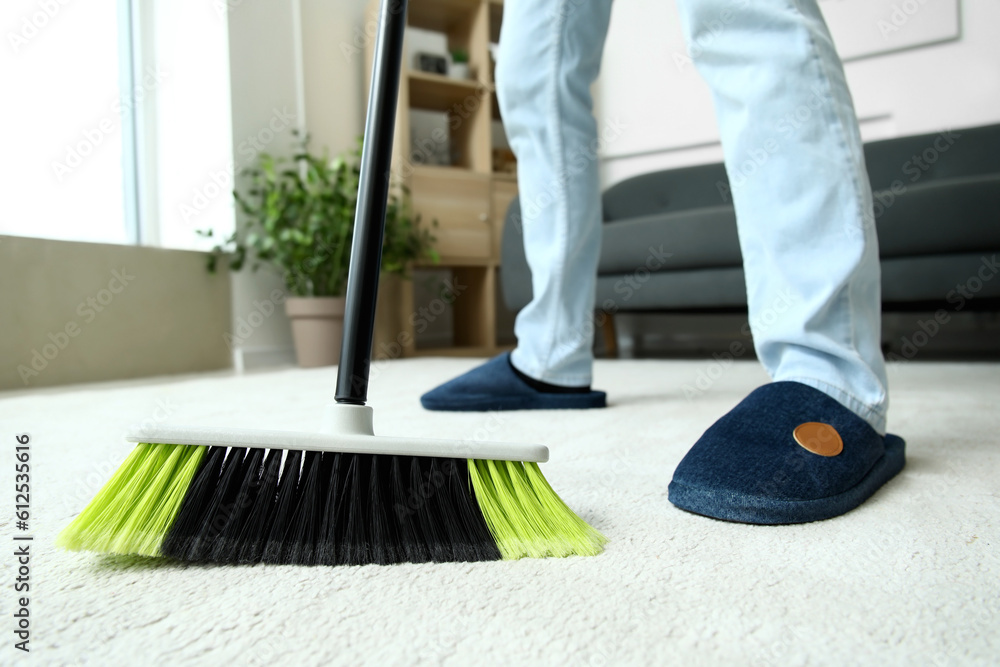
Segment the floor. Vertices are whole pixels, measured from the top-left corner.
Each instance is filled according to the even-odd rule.
[[[474,359],[414,359],[376,366],[370,395],[377,432],[465,439],[529,439],[549,445],[552,456],[542,469],[563,498],[611,539],[604,554],[596,557],[468,564],[434,564],[329,568],[188,566],[171,562],[62,552],[52,546],[54,535],[82,508],[131,449],[119,436],[129,423],[163,421],[296,429],[313,428],[334,386],[335,369],[285,369],[240,376],[221,374],[0,395],[0,426],[7,442],[2,477],[4,489],[13,484],[13,433],[31,434],[31,659],[39,664],[395,664],[498,665],[515,664],[988,665],[1000,655],[1000,419],[1000,365],[906,362],[891,367],[893,402],[890,429],[908,440],[908,467],[861,508],[835,520],[798,526],[756,527],[715,521],[679,511],[667,502],[666,489],[673,468],[705,427],[767,378],[753,361],[598,361],[594,386],[610,391],[609,409],[566,413],[444,414],[424,412],[415,400],[420,392],[474,365]],[[5,591],[16,575],[10,555],[1,558]],[[0,664],[15,654],[9,629],[0,648]],[[0,535],[15,533],[9,511],[0,518]]]

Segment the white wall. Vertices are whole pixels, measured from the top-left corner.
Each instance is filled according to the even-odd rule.
[[[363,128],[363,50],[354,50],[355,29],[363,24],[364,3],[359,0],[246,0],[230,3],[229,28],[234,151],[237,169],[253,162],[258,146],[275,155],[287,155],[292,145],[292,127],[306,130],[311,137],[311,149],[318,153],[327,148],[332,156],[351,147]],[[245,270],[233,275],[233,329],[236,365],[249,368],[295,361],[289,323],[280,304],[272,310],[267,303],[275,290],[284,291],[283,282],[272,272],[263,268],[255,274]],[[276,132],[267,131],[282,124],[274,120],[285,116],[286,112],[294,115],[293,124]]]
[[[845,66],[866,141],[1000,122],[1000,42],[996,29],[1000,22],[1000,4],[995,0],[957,0],[920,0],[842,0],[821,3],[835,38],[846,53],[855,55]],[[616,0],[604,58],[604,67],[595,92],[599,125],[611,128],[622,127],[602,149],[602,178],[605,186],[643,172],[722,160],[722,152],[709,91],[687,58],[675,2],[659,0]],[[893,17],[893,6],[921,7],[909,15]],[[906,49],[864,56],[879,47],[878,39],[884,39],[886,49]],[[959,17],[956,37],[954,21],[948,24],[952,9]],[[882,13],[871,10],[872,3],[882,5]],[[874,16],[888,24],[872,23]]]
[[[145,245],[194,250],[210,250],[216,241],[197,235],[196,230],[213,229],[222,238],[232,233],[234,202],[231,194],[232,120],[227,26],[225,4],[198,0],[142,0],[141,68],[161,72],[165,82],[150,90],[144,100],[140,122],[143,139],[140,151],[145,159],[140,203],[143,207],[141,239]]]
[[[363,131],[366,102],[365,96],[364,50],[359,40],[366,17],[366,3],[361,0],[301,0],[306,120],[314,148],[328,148],[333,155],[354,147],[356,139]]]
[[[261,151],[287,156],[293,139],[290,130],[299,126],[299,106],[296,82],[296,46],[293,25],[292,0],[248,0],[230,5],[228,15],[233,146],[236,171],[247,168]],[[283,288],[281,281],[273,272],[265,269],[255,273],[246,270],[233,274],[232,294],[233,346],[236,366],[266,364],[293,361],[290,329],[282,307],[268,307],[266,303],[274,290]],[[293,116],[283,127],[277,123],[271,125],[272,118]],[[268,317],[253,316],[254,311],[270,313]],[[256,327],[245,324],[251,316]]]

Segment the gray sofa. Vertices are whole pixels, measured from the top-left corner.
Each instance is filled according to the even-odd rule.
[[[880,244],[883,304],[885,310],[962,309],[1000,309],[1000,277],[993,257],[1000,254],[1000,124],[982,127],[866,143],[865,157],[875,198],[876,226]],[[723,164],[712,164],[646,174],[628,179],[609,188],[603,195],[604,222],[596,304],[614,304],[610,311],[729,312],[746,308],[745,284],[735,219]],[[515,312],[531,300],[530,274],[523,251],[519,204],[515,198],[507,212],[501,247],[501,284],[506,305]],[[672,255],[664,262],[649,261],[651,248],[661,248]],[[641,267],[651,267],[649,276]]]

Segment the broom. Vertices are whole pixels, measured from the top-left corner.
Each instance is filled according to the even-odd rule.
[[[406,0],[383,0],[369,102],[345,309],[345,329],[334,404],[327,406],[320,432],[295,432],[163,425],[134,431],[125,437],[138,446],[86,508],[56,539],[64,549],[168,557],[189,561],[252,564],[257,562],[326,565],[414,562],[472,561],[598,554],[607,540],[565,505],[544,478],[537,464],[549,458],[545,446],[517,443],[475,443],[373,435],[371,407],[366,405],[375,309],[388,191],[392,140],[406,12]]]

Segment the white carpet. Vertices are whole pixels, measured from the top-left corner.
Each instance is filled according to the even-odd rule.
[[[708,361],[598,361],[595,386],[609,391],[609,410],[478,415],[427,413],[416,402],[420,392],[474,365],[474,360],[417,359],[380,366],[371,390],[377,432],[459,438],[526,439],[548,444],[553,456],[542,469],[563,498],[611,539],[605,553],[597,557],[488,563],[325,568],[192,566],[56,551],[52,538],[90,498],[131,448],[119,436],[129,423],[166,417],[177,422],[295,429],[316,427],[321,406],[331,398],[336,370],[285,370],[238,377],[218,375],[0,395],[4,449],[2,478],[6,501],[12,502],[13,433],[28,431],[33,438],[32,497],[33,532],[31,660],[37,664],[135,665],[140,664],[511,664],[996,665],[1000,655],[1000,477],[997,402],[1000,366],[987,364],[909,364],[891,369],[893,403],[890,430],[908,439],[908,467],[861,508],[835,520],[798,526],[756,527],[715,521],[681,512],[667,502],[666,487],[676,463],[705,428],[766,378],[755,362],[728,367],[701,396],[686,397],[682,388],[713,368]],[[0,663],[10,664],[13,558],[3,548],[3,638]],[[11,512],[0,512],[0,536],[11,545]]]

